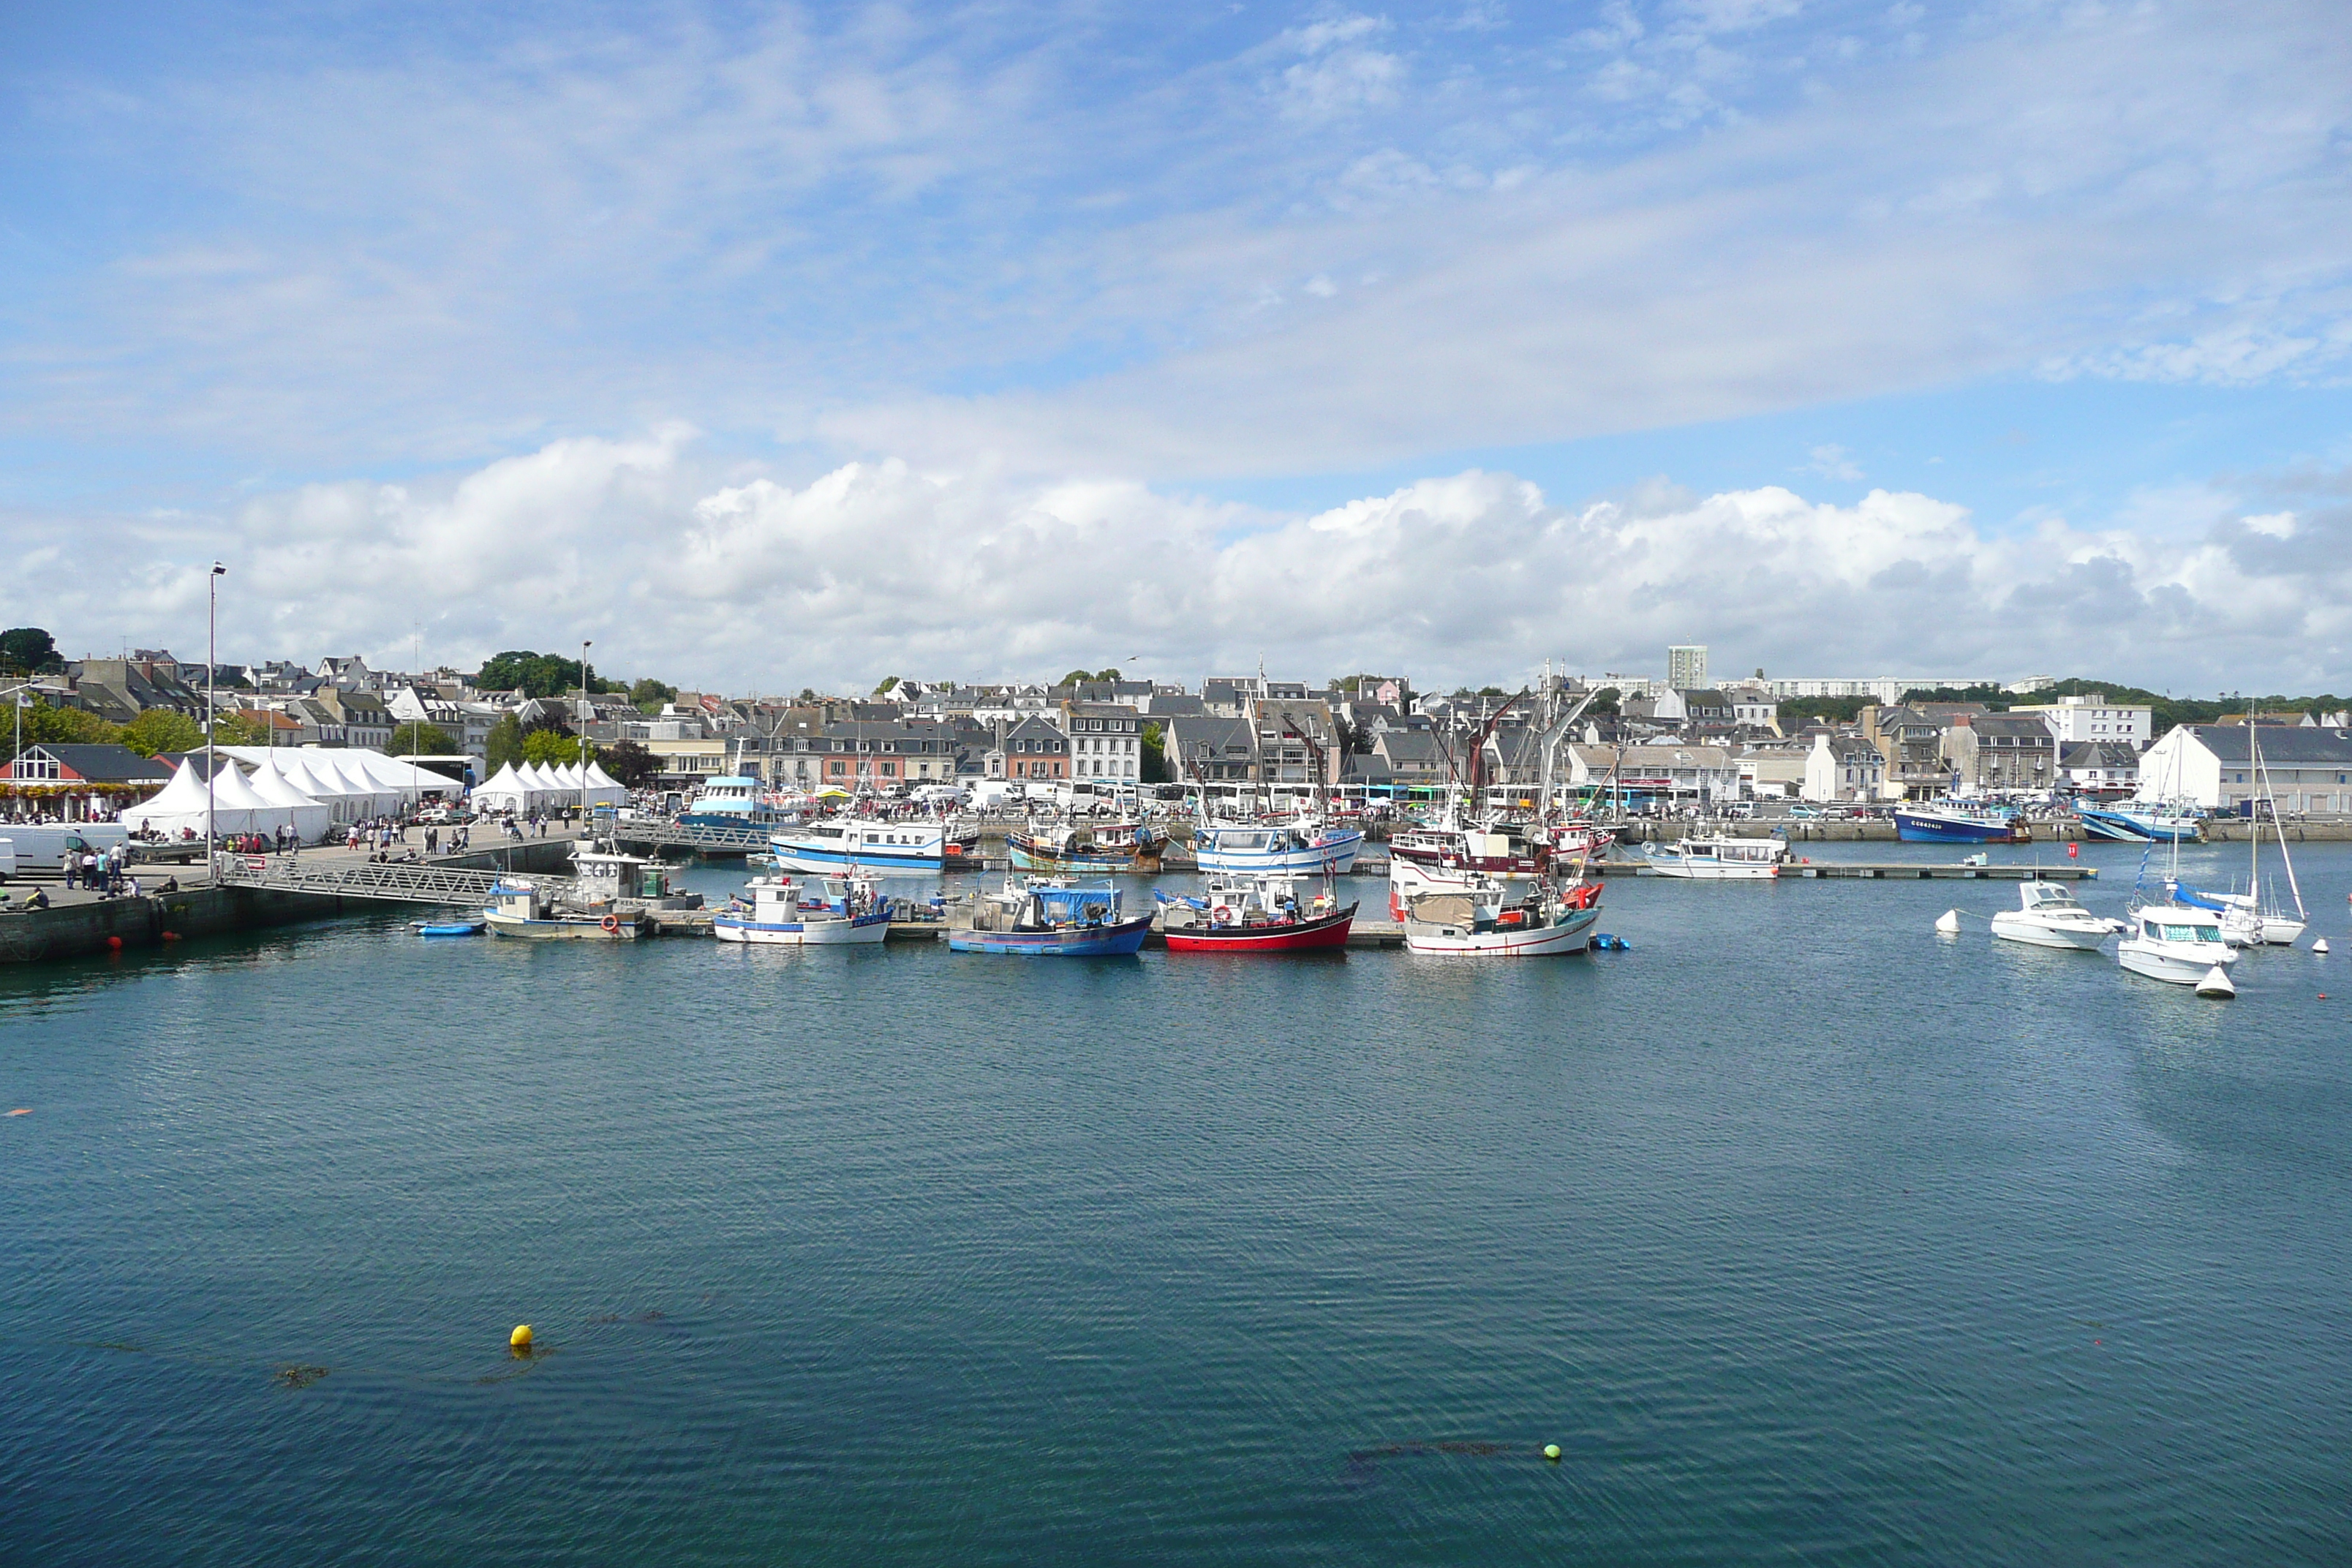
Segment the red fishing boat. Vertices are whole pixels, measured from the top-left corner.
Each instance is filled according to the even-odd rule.
[[[1213,881],[1203,894],[1185,899],[1161,895],[1163,937],[1171,952],[1253,953],[1285,952],[1343,948],[1348,942],[1358,904],[1340,906],[1328,889],[1302,903],[1287,878],[1242,878]]]

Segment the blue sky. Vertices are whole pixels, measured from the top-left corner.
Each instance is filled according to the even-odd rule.
[[[1547,6],[1467,0],[1438,6],[17,6],[0,25],[0,531],[26,570],[0,586],[0,616],[51,626],[70,649],[190,641],[204,564],[217,553],[244,584],[225,620],[248,657],[426,648],[450,659],[594,635],[626,665],[712,685],[862,683],[880,674],[1031,675],[1142,656],[1171,675],[1269,656],[1317,677],[1360,665],[1498,679],[1541,660],[1638,669],[1688,637],[1788,673],[2105,671],[2150,685],[2352,687],[2352,34],[2332,5],[1645,0]]]

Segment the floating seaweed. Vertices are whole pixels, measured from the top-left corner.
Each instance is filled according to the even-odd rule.
[[[274,1380],[278,1386],[291,1390],[308,1387],[329,1375],[331,1368],[311,1364],[285,1364],[277,1369]]]

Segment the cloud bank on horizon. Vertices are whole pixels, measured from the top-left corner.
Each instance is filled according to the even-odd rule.
[[[899,461],[849,463],[799,486],[709,471],[691,432],[677,428],[641,441],[570,440],[428,485],[326,482],[257,500],[209,531],[242,565],[227,586],[227,646],[367,652],[404,665],[416,628],[431,661],[593,636],[600,669],[752,689],[861,689],[886,673],[929,679],[1051,679],[1074,665],[1187,681],[1267,664],[1314,679],[1373,668],[1445,683],[1522,677],[1549,658],[1583,670],[1653,671],[1665,644],[1705,634],[1727,668],[1757,664],[1781,674],[2154,670],[2158,680],[2197,686],[2209,662],[2273,668],[2295,690],[2324,686],[2352,649],[2352,508],[2340,483],[2296,509],[2252,513],[2208,492],[2151,498],[2134,526],[2087,531],[2052,521],[2025,534],[1988,535],[1962,508],[1922,495],[1874,491],[1852,507],[1817,502],[1778,487],[1699,497],[1664,485],[1566,507],[1509,474],[1465,471],[1303,516],[1171,495],[1134,481],[927,475]],[[185,553],[186,519],[164,517],[34,552],[25,563],[73,625],[202,626],[206,567]],[[149,562],[120,581],[92,582],[71,563],[94,545],[110,559]]]
[[[1481,680],[1543,659],[1646,669],[1665,640],[1706,639],[1743,668],[2108,673],[2149,683],[2352,686],[2341,566],[2352,431],[2331,430],[2284,472],[2152,472],[2111,494],[1988,518],[1962,493],[1807,500],[1776,485],[1858,486],[1862,458],[1830,441],[1709,498],[1652,482],[1593,501],[1443,461],[1449,451],[1675,428],[1937,387],[2049,382],[2333,393],[2352,371],[2352,33],[2325,4],[2067,0],[1610,0],[1574,5],[1238,6],[1213,14],[1042,2],[981,8],[779,5],[492,13],[362,7],[322,24],[100,5],[17,23],[1,72],[17,102],[0,237],[16,284],[0,314],[0,544],[35,570],[0,578],[0,616],[50,625],[71,648],[188,639],[204,562],[229,556],[247,589],[226,621],[246,657],[402,651],[416,622],[445,658],[594,637],[614,663],[703,684],[855,683],[884,673],[1033,676],[1141,655],[1169,675],[1268,660],[1318,675],[1366,664]],[[1437,476],[1283,510],[1209,500],[1226,479],[1402,467]]]

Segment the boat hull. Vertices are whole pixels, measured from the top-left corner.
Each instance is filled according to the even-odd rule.
[[[877,943],[886,940],[891,918],[887,910],[852,918],[786,922],[765,922],[723,915],[713,918],[713,933],[718,941],[765,945],[835,945]]]
[[[947,941],[952,952],[1035,957],[1055,956],[1074,957],[1124,956],[1139,953],[1151,924],[1149,915],[1102,926],[1060,931],[995,931],[950,926]]]
[[[2202,830],[2196,823],[2137,817],[2120,812],[2077,807],[2077,818],[2085,836],[2109,841],[2137,843],[2158,842],[2197,842],[2202,839]]]
[[[634,919],[617,921],[614,927],[607,929],[601,921],[584,918],[576,920],[520,920],[493,912],[484,917],[488,932],[501,937],[544,941],[635,941],[640,936],[639,923]]]
[[[2040,947],[2097,952],[2115,931],[2105,924],[2058,924],[2024,919],[2013,912],[1993,916],[1990,922],[1990,932],[1995,938]]]
[[[1070,855],[1038,849],[1013,835],[1007,838],[1008,861],[1012,869],[1065,876],[1128,874],[1139,870],[1139,852]]]
[[[1777,879],[1779,867],[1771,863],[1749,863],[1675,859],[1662,857],[1651,860],[1652,875],[1684,879],[1725,880],[1765,880]]]
[[[915,874],[938,873],[947,868],[951,860],[958,864],[966,863],[962,857],[950,857],[941,853],[889,852],[883,847],[862,847],[852,852],[779,840],[772,840],[772,859],[777,868],[814,874],[851,870],[868,875]]]
[[[1342,948],[1347,944],[1358,906],[1351,904],[1333,914],[1281,925],[1173,928],[1162,930],[1168,950],[1177,952],[1276,953]]]
[[[2229,959],[2205,954],[2195,955],[2167,950],[2169,945],[2129,939],[2118,944],[2118,963],[2122,968],[2147,978],[2177,985],[2196,986],[2218,965],[2225,966],[2236,954],[2231,953]]]
[[[1550,866],[1551,853],[1522,855],[1469,855],[1459,851],[1391,841],[1391,858],[1404,860],[1429,868],[1454,871],[1473,870],[1494,876],[1524,878],[1540,875]]]
[[[1898,810],[1894,814],[1899,841],[1917,843],[2005,843],[2030,842],[2030,837],[2019,825],[2006,821],[1979,821],[1930,813],[1914,813]]]
[[[1598,907],[1564,910],[1558,923],[1548,928],[1502,927],[1482,931],[1466,927],[1427,923],[1408,919],[1405,922],[1405,946],[1414,953],[1434,956],[1509,958],[1570,955],[1589,948],[1592,931],[1601,915]]]

